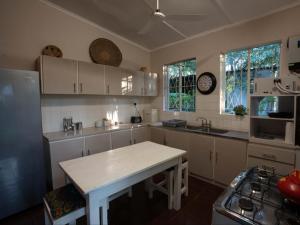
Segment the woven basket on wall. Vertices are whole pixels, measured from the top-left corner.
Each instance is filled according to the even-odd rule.
[[[90,58],[91,56],[92,61],[98,64],[101,64],[114,66],[118,66],[121,64],[122,60],[122,54],[119,48],[111,41],[107,39],[103,38],[98,38],[92,42],[89,48]]]

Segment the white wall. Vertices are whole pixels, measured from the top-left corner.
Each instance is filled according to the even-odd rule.
[[[0,0],[0,67],[30,70],[35,70],[35,61],[45,46],[51,44],[58,46],[63,52],[63,57],[90,62],[89,51],[89,46],[91,42],[97,38],[107,38],[113,41],[121,50],[123,57],[121,67],[132,69],[138,69],[142,66],[150,67],[150,53],[144,49],[116,35],[112,34],[90,22],[84,20],[67,12],[48,4],[40,0]],[[50,96],[48,97],[42,97],[42,106],[43,128],[44,132],[61,130],[62,117],[65,115],[73,116],[75,120],[80,120],[84,122],[84,126],[91,126],[95,120],[103,117],[107,112],[112,110],[119,106],[119,117],[122,122],[126,122],[131,114],[130,110],[132,106],[132,98],[127,97],[117,98],[96,96],[88,97],[76,97]],[[150,107],[149,100],[140,100],[144,107]]]
[[[213,126],[223,128],[237,130],[247,131],[249,126],[249,119],[247,116],[243,119],[238,118],[230,115],[220,115],[220,70],[219,55],[229,50],[244,48],[281,40],[283,44],[282,53],[281,75],[287,75],[287,64],[285,59],[286,51],[285,44],[288,37],[294,35],[300,34],[300,7],[296,7],[291,9],[243,24],[211,33],[204,36],[200,36],[187,41],[175,44],[155,51],[151,53],[151,67],[152,71],[157,71],[160,75],[160,91],[159,96],[152,102],[152,106],[160,109],[161,119],[174,118],[182,118],[193,122],[197,116],[204,116],[212,121]],[[162,71],[163,65],[192,57],[197,57],[197,75],[207,71],[212,72],[216,76],[218,83],[215,91],[211,94],[207,96],[201,95],[198,91],[196,98],[196,113],[177,113],[163,112],[163,84]]]

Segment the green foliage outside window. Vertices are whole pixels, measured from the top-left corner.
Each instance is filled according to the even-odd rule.
[[[195,112],[195,105],[196,83],[196,59],[191,59],[164,66],[164,71],[166,79],[165,85],[166,89],[165,100],[166,110],[171,111],[178,111]]]
[[[224,107],[223,111],[226,113],[233,113],[234,106],[241,105],[247,107],[248,88],[250,88],[249,92],[253,94],[254,78],[259,78],[276,77],[279,75],[280,65],[280,43],[275,43],[273,44],[266,45],[255,47],[255,48],[236,51],[232,51],[225,54],[225,59],[223,63],[225,74],[222,76],[225,76],[224,80],[225,84],[224,93]],[[267,98],[268,99],[262,103],[261,107],[268,107],[264,104],[273,104],[275,103],[268,103],[268,100],[272,100]],[[249,80],[250,84],[248,81],[248,74],[250,74]]]

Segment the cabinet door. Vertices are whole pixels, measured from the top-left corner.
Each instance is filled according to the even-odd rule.
[[[213,179],[213,159],[214,141],[214,137],[196,134],[189,134],[188,138],[189,142],[189,152],[188,150],[189,156],[189,170],[192,174],[197,175],[203,177],[207,179]]]
[[[82,157],[84,154],[84,142],[83,138],[79,138],[81,139],[73,139],[64,141],[54,142],[50,143],[50,153],[51,165],[52,179],[53,187],[54,189],[62,186],[65,185],[65,176],[62,170],[59,166],[59,162],[60,162],[77,158]]]
[[[133,131],[132,136],[133,134],[133,142],[134,144],[143,142],[148,141],[149,141],[150,137],[149,139],[149,128],[147,127],[142,127],[138,128],[134,128]]]
[[[188,135],[189,133],[177,131],[170,130],[166,129],[165,132],[165,144],[170,147],[176,148],[184,150],[188,150]]]
[[[156,73],[148,73],[146,74],[145,75],[145,82],[144,86],[145,90],[144,92],[145,96],[157,96],[158,94],[158,74]]]
[[[152,127],[150,129],[150,140],[153,142],[160,144],[165,145],[165,129],[162,128]]]
[[[112,149],[118,148],[130,145],[132,144],[131,137],[131,130],[121,130],[123,131],[119,131],[111,133]]]
[[[145,76],[144,72],[140,71],[135,71],[133,75],[132,86],[132,95],[135,96],[144,96],[144,79],[145,81],[144,74]]]
[[[73,60],[59,58],[47,56],[42,56],[41,64],[42,63],[41,69],[42,69],[41,73],[42,83],[42,94],[76,94],[78,89],[77,84],[77,62]]]
[[[107,134],[102,134],[93,136],[89,136],[85,138],[85,146],[86,154],[88,155],[102,152],[107,151],[111,149],[111,138],[110,133],[105,133]]]
[[[111,66],[105,66],[105,79],[106,89],[106,93],[110,95],[125,95],[127,92],[127,81],[124,79],[123,81],[123,75],[120,68]]]
[[[229,185],[232,181],[240,172],[246,168],[247,148],[247,142],[243,141],[229,139],[223,138],[215,138],[215,181],[227,185]]]
[[[78,62],[78,76],[79,84],[78,82],[79,88],[78,86],[80,95],[81,94],[85,94],[102,95],[106,94],[105,86],[104,65],[90,63],[84,62]]]

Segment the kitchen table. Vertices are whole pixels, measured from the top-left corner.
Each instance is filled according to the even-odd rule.
[[[116,149],[59,163],[66,176],[86,199],[86,211],[88,224],[93,225],[100,224],[107,225],[108,221],[107,217],[108,199],[112,195],[171,167],[175,167],[174,190],[174,209],[179,210],[181,206],[181,188],[182,176],[181,172],[182,162],[182,156],[187,152],[177,149],[147,141],[145,142]],[[101,223],[100,220],[100,210],[101,212]]]

